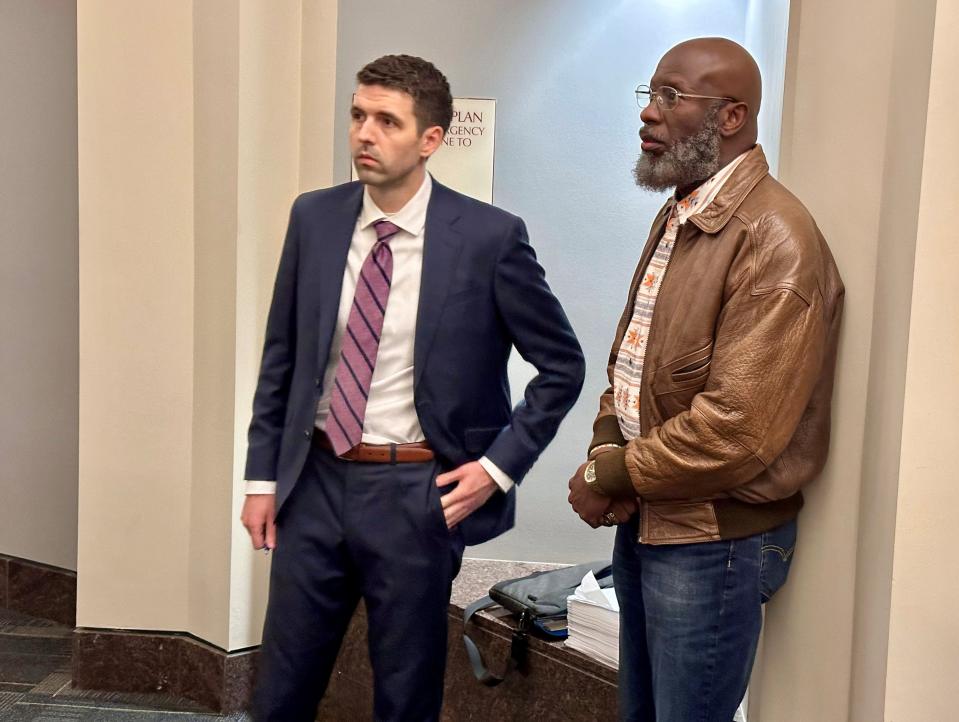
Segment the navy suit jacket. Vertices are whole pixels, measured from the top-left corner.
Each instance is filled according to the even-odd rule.
[[[434,181],[425,226],[421,287],[414,340],[414,404],[422,430],[444,468],[452,468],[485,455],[516,482],[521,480],[556,433],[560,422],[578,397],[584,378],[584,356],[562,308],[548,286],[520,218],[456,192]],[[345,263],[362,202],[363,185],[356,182],[302,194],[294,203],[280,262],[267,326],[261,369],[254,399],[245,478],[277,481],[277,515],[300,477],[309,450],[317,405],[338,313]],[[496,492],[487,503],[460,524],[467,544],[481,543],[511,528],[515,517],[515,487],[507,494]],[[511,409],[507,362],[512,346],[539,371],[526,388],[524,401]]]

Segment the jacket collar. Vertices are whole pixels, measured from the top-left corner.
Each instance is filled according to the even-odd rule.
[[[688,220],[706,233],[713,234],[718,232],[727,224],[746,197],[759,182],[768,175],[769,169],[762,147],[757,143],[726,181],[722,188],[712,202],[698,213],[692,216]],[[668,203],[667,208],[672,206]]]

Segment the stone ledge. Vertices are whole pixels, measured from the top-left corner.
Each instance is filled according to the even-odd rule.
[[[572,722],[616,718],[616,671],[556,642],[530,637],[530,649],[526,674],[514,672],[496,688],[485,687],[474,678],[462,640],[464,607],[477,598],[484,596],[492,584],[501,579],[513,578],[562,565],[466,559],[454,586],[449,611],[450,629],[443,715],[444,722],[550,722],[561,718]],[[372,675],[367,654],[365,613],[361,605],[349,628],[326,695],[320,706],[318,720],[329,722],[372,720]],[[482,612],[471,622],[471,635],[494,673],[501,673],[508,659],[512,631],[515,627],[510,618]]]

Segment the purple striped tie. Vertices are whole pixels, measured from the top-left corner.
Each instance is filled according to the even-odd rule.
[[[366,407],[390,290],[394,259],[388,242],[400,229],[388,220],[381,220],[374,223],[378,240],[362,265],[342,345],[340,359],[335,376],[326,430],[336,455],[341,456],[361,442]]]

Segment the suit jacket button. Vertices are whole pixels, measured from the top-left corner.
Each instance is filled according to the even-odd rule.
[[[306,429],[303,431],[305,438],[310,438],[312,434],[312,430],[310,429]]]
[[[322,381],[323,380],[319,377],[314,378],[314,382],[315,386],[319,387],[321,385]]]

